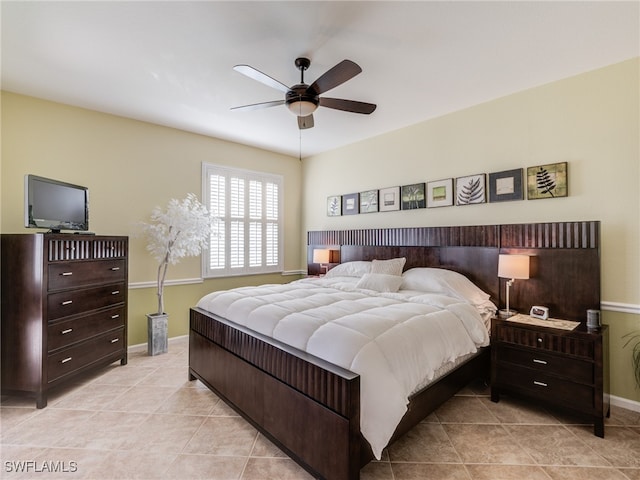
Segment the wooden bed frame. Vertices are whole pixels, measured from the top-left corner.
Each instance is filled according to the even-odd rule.
[[[280,448],[315,477],[333,480],[354,480],[359,478],[360,469],[373,458],[370,447],[360,432],[360,377],[356,374],[200,309],[192,307],[190,316],[189,379],[199,379]],[[502,305],[501,294],[505,285],[497,276],[498,253],[524,253],[532,255],[533,279],[516,282],[511,289],[511,306],[527,312],[532,304],[548,305],[555,316],[584,322],[587,308],[600,308],[599,222],[563,222],[527,224],[449,227],[433,227],[307,232],[308,270],[310,275],[319,273],[320,266],[312,262],[314,248],[339,248],[341,262],[406,257],[405,269],[420,266],[448,268],[464,274],[490,295],[495,304]],[[489,376],[489,348],[487,348],[412,397],[407,412],[398,426],[390,443],[405,433],[472,380]]]

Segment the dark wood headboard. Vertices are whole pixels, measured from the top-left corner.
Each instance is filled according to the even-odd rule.
[[[502,253],[518,253],[531,255],[531,278],[527,280],[516,280],[510,291],[510,306],[526,314],[532,305],[548,305],[552,317],[586,322],[586,309],[600,309],[600,221],[583,221],[500,225],[388,228],[354,230],[310,231],[307,235],[307,254],[308,274],[313,275],[320,274],[320,265],[313,262],[313,250],[319,248],[332,248],[340,251],[340,262],[407,257],[406,269],[419,266],[446,268],[462,273],[490,295],[492,300],[500,307],[504,307],[505,279],[498,279],[498,255]]]

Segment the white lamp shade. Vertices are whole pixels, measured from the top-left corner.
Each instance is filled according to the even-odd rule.
[[[329,263],[330,261],[331,250],[327,249],[314,249],[313,254],[313,263],[318,263],[322,264],[325,263]]]
[[[517,279],[528,279],[530,274],[530,257],[527,255],[520,255],[500,254],[498,264],[498,276],[502,278]]]
[[[305,117],[313,113],[317,109],[317,105],[309,101],[301,100],[288,104],[287,106],[290,111],[297,116]]]

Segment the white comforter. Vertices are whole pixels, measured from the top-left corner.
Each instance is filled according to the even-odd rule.
[[[459,299],[437,294],[405,291],[382,293],[355,288],[356,279],[340,277],[336,278],[305,279],[282,285],[267,285],[214,292],[202,298],[198,303],[199,307],[357,373],[361,376],[361,431],[378,459],[407,408],[409,396],[420,386],[430,381],[438,368],[489,343],[488,333],[483,320],[475,307]]]

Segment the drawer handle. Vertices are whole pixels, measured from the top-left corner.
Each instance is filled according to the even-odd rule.
[[[68,362],[72,360],[72,357],[68,357],[64,359],[59,362],[63,364]]]
[[[537,341],[540,343],[544,342],[543,341],[543,339],[539,337],[538,336]]]
[[[536,363],[540,364],[547,365],[547,361],[537,359],[533,359],[533,362]]]
[[[537,381],[533,381],[533,384],[539,386],[546,387],[549,386],[545,383]]]
[[[115,319],[119,318],[120,315],[119,314],[115,314],[111,316],[111,319]]]
[[[60,304],[62,305],[63,305],[63,306],[72,304],[74,302],[71,300],[66,300],[68,301],[64,301]]]
[[[118,290],[114,291],[111,292],[112,295],[116,295],[120,293],[120,291]]]
[[[114,271],[119,271],[120,269],[120,267],[112,267],[111,270]]]
[[[73,272],[63,272],[59,275],[64,276],[72,276],[73,274]]]
[[[113,344],[118,342],[119,340],[119,338],[114,338],[116,339],[112,339],[111,342]]]
[[[62,335],[70,333],[74,330],[71,328],[63,330],[62,329],[61,334],[64,334]]]

